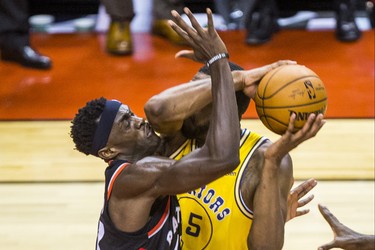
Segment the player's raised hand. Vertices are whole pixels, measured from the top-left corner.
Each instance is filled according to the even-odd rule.
[[[244,94],[246,94],[249,98],[253,98],[254,97],[257,90],[257,87],[260,81],[267,73],[276,68],[285,65],[289,65],[298,64],[294,61],[290,60],[279,60],[279,61],[260,67],[249,70],[239,71],[241,74],[243,87],[242,87]]]
[[[334,234],[334,239],[330,242],[319,247],[318,250],[326,250],[334,248],[340,248],[348,250],[355,250],[359,249],[364,250],[373,250],[375,245],[375,235],[365,235],[357,232],[349,228],[343,224],[330,212],[328,208],[324,206],[319,204],[318,206],[319,210],[323,216],[330,226]]]
[[[208,25],[207,28],[203,28],[198,22],[194,16],[188,8],[184,8],[184,11],[191,23],[191,26],[186,23],[179,14],[175,11],[171,12],[174,20],[168,22],[171,26],[179,35],[185,39],[192,49],[193,50],[183,50],[177,53],[175,57],[185,57],[198,62],[205,63],[210,59],[215,56],[221,53],[227,53],[227,49],[224,43],[219,36],[215,29],[213,21],[212,12],[210,9],[206,9]]]
[[[285,221],[288,221],[296,217],[298,217],[307,214],[310,210],[306,208],[302,209],[298,209],[303,207],[307,204],[313,200],[314,196],[312,194],[304,198],[304,196],[308,193],[317,185],[317,181],[314,179],[310,179],[305,181],[296,187],[291,190],[288,196],[288,205],[287,220]]]
[[[317,115],[313,113],[310,114],[307,121],[301,129],[296,132],[293,132],[294,128],[294,123],[296,118],[296,114],[294,113],[290,116],[290,120],[287,131],[283,134],[281,138],[279,139],[268,148],[265,153],[265,157],[269,159],[273,159],[280,162],[282,158],[293,149],[303,142],[315,136],[323,126],[325,124],[325,120],[323,120],[323,114],[319,114]]]

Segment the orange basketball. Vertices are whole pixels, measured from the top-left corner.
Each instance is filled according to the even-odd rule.
[[[325,114],[327,107],[327,95],[325,87],[319,76],[307,67],[300,65],[285,65],[272,70],[263,77],[258,87],[256,95],[254,99],[258,116],[266,127],[277,134],[283,134],[287,129],[291,113],[296,113],[295,131],[302,128],[306,121],[310,113],[321,113]]]

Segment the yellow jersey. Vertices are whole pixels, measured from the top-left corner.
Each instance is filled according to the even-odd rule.
[[[255,133],[243,129],[241,133],[240,148],[240,163],[234,171],[196,190],[178,196],[181,209],[182,233],[182,249],[191,250],[211,249],[214,250],[238,250],[247,249],[247,239],[252,223],[252,211],[246,207],[241,196],[240,189],[242,176],[247,165],[253,153],[266,139]],[[170,157],[177,160],[190,152],[196,148],[195,140],[188,140]]]

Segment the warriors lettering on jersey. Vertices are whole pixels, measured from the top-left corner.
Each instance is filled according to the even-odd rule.
[[[207,190],[206,191],[207,187],[206,185],[204,186],[188,193],[196,197],[208,205],[209,209],[215,214],[217,219],[220,221],[230,214],[231,211],[230,208],[224,206],[225,202],[225,201],[222,196],[216,195],[216,194],[215,190],[211,188]]]

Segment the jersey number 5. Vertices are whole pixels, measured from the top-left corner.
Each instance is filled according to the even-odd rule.
[[[201,229],[199,225],[197,224],[197,220],[199,220],[201,221],[203,217],[199,215],[192,213],[190,213],[188,225],[189,223],[189,226],[187,226],[186,231],[187,234],[192,236],[194,237],[198,237],[199,234]]]

